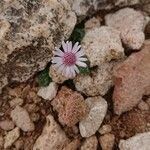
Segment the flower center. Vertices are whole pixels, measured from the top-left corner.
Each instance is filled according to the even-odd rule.
[[[76,61],[76,57],[74,53],[70,52],[65,52],[63,59],[64,64],[69,66],[74,65]]]

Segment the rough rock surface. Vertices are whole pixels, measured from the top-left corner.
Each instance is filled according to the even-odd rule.
[[[58,87],[56,83],[55,82],[51,82],[47,87],[41,87],[38,92],[37,95],[41,97],[46,100],[52,100],[54,97],[55,99],[55,95],[56,97]]]
[[[19,106],[16,106],[14,110],[11,111],[11,117],[13,121],[16,125],[18,127],[22,129],[22,130],[26,132],[31,131],[35,130],[34,129],[34,125],[30,118],[30,117],[27,111],[25,111],[27,110]]]
[[[115,87],[113,95],[114,106],[114,110],[116,114],[120,114],[131,109],[138,104],[142,97],[145,93],[146,92],[146,88],[150,86],[150,49],[150,41],[146,41],[144,46],[142,50],[139,52],[133,54],[128,57],[127,60],[120,64],[114,69],[115,83]]]
[[[102,150],[113,150],[113,148],[115,141],[115,136],[113,134],[107,133],[109,134],[106,134],[102,136],[100,136],[99,141],[102,148]]]
[[[42,134],[39,136],[34,145],[33,150],[54,150],[58,149],[56,150],[61,150],[69,143],[69,139],[67,138],[65,134],[60,127],[55,121],[53,117],[54,116],[48,115],[46,119],[47,121],[46,120],[46,125],[44,126]]]
[[[56,68],[54,68],[54,65],[51,65],[49,69],[49,75],[53,80],[54,82],[58,83],[62,83],[66,80],[68,80],[68,78],[67,78],[61,74],[57,72],[59,71],[56,70]]]
[[[150,144],[150,132],[146,132],[144,133],[138,134],[126,140],[121,140],[119,144],[119,148],[122,150],[149,150],[150,146],[149,148]]]
[[[105,125],[104,125],[98,130],[100,134],[103,134],[101,135],[108,133],[110,133],[112,129],[111,125],[107,124]]]
[[[11,120],[3,120],[5,121],[0,121],[0,128],[4,130],[8,131],[13,129],[15,125],[14,124]]]
[[[66,87],[62,87],[55,99],[52,102],[53,109],[57,111],[58,113],[59,120],[62,124],[66,124],[68,126],[72,126],[74,125],[82,119],[88,112],[88,107],[84,100],[83,96],[79,93],[75,92],[70,89],[69,89]]]
[[[5,149],[9,147],[19,138],[20,134],[20,130],[17,126],[16,128],[7,133],[5,137],[3,138],[5,139],[4,146]]]
[[[56,45],[58,48],[61,43],[61,41],[69,37],[76,23],[76,18],[75,14],[71,10],[69,3],[65,0],[60,1],[50,0],[39,0],[35,1],[31,0],[19,0],[21,1],[15,0],[11,1],[1,0],[0,5],[0,90],[4,86],[9,82],[16,81],[20,82],[25,81],[34,74],[37,70],[42,70],[50,60],[52,55],[52,51]]]
[[[3,136],[0,135],[0,149],[2,149],[4,144],[4,140]]]
[[[79,127],[81,136],[84,137],[89,137],[94,134],[95,134],[95,133],[99,128],[106,114],[107,110],[107,103],[102,97],[98,96],[99,97],[95,97],[87,98],[85,102],[86,102],[90,109],[90,111],[84,119],[79,122]]]
[[[143,101],[142,101],[138,104],[138,108],[142,111],[149,111],[150,109],[149,104],[147,102]]]
[[[113,72],[113,68],[115,64],[116,63],[104,63],[103,65],[99,66],[94,70],[92,71],[90,75],[78,75],[74,80],[75,86],[77,90],[82,92],[87,95],[90,96],[105,95],[110,88],[113,84],[113,80],[112,76]]]
[[[112,9],[116,7],[120,7],[136,5],[136,4],[141,5],[149,3],[146,1],[148,0],[112,0],[114,1],[110,0],[71,0],[72,5],[72,9],[74,10],[77,15],[80,21],[81,20],[85,18],[85,17],[93,14],[100,10],[108,10]]]
[[[135,135],[137,133],[141,133],[145,132],[150,131],[150,111],[142,111],[138,109],[134,109],[125,113],[120,116],[114,116],[110,122],[110,124],[112,127],[112,132],[118,139],[122,139],[124,138],[126,139],[130,137]]]
[[[100,17],[94,17],[90,19],[86,22],[85,23],[85,30],[89,30],[97,27],[98,29],[100,27],[100,23],[101,19]]]
[[[9,102],[10,106],[13,108],[15,108],[18,104],[20,107],[23,103],[25,101],[21,98],[15,98],[10,101]]]
[[[83,49],[84,49],[85,53],[89,60],[91,66],[98,66],[102,65],[102,63],[108,62],[113,59],[119,59],[123,57],[124,55],[124,49],[121,42],[119,31],[110,27],[104,26],[103,26],[99,28],[95,28],[91,30],[88,30],[85,35],[81,44]]]
[[[137,49],[141,48],[142,44],[144,43],[145,37],[143,32],[144,30],[145,24],[146,26],[146,21],[144,19],[144,15],[139,11],[137,11],[131,8],[125,8],[123,9],[122,9],[113,14],[109,14],[105,16],[106,25],[111,26],[109,27],[113,27],[118,30],[119,30],[121,34],[121,38],[124,44],[130,48],[133,49]]]
[[[67,145],[63,150],[77,150],[80,146],[80,140],[79,139],[75,139]]]
[[[85,139],[85,140],[81,146],[81,150],[97,150],[98,142],[97,138],[95,137],[97,136],[92,136],[90,137]]]

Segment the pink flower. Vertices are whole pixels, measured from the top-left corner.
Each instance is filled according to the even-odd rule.
[[[52,53],[54,53],[54,57],[52,59],[52,63],[54,63],[54,67],[56,67],[60,73],[61,73],[68,78],[72,78],[75,77],[76,73],[80,73],[79,72],[78,66],[82,67],[86,67],[87,66],[85,62],[86,60],[87,62],[87,58],[84,57],[85,55],[78,42],[73,46],[71,41],[67,41],[66,43],[64,42],[62,42],[62,45],[63,51],[58,48],[56,48],[54,52]]]

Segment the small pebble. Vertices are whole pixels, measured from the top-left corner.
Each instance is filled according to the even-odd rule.
[[[25,111],[27,110],[19,106],[18,106],[13,110],[11,112],[11,117],[13,121],[16,125],[17,126],[22,129],[22,130],[26,132],[33,131],[35,127],[34,126],[33,122],[32,122],[28,113],[29,112]]]
[[[143,111],[148,111],[149,110],[149,106],[145,101],[141,101],[138,105],[138,108]]]
[[[3,136],[0,135],[0,149],[2,149],[4,144],[4,140]]]
[[[103,134],[110,133],[112,129],[112,128],[109,124],[105,124],[107,125],[103,125],[99,130],[98,129],[99,133],[103,135]]]
[[[9,147],[19,138],[20,134],[20,130],[17,126],[16,128],[7,133],[5,137],[3,138],[5,139],[4,146],[5,149]]]
[[[0,128],[6,131],[12,130],[14,127],[15,126],[13,122],[9,120],[3,120],[5,121],[0,121]]]
[[[113,150],[113,148],[115,141],[115,136],[113,134],[107,133],[109,134],[106,134],[102,136],[100,136],[99,141],[102,148],[102,150]]]
[[[55,97],[57,93],[58,86],[55,82],[51,82],[47,87],[41,87],[38,92],[37,95],[43,98],[43,99],[51,101],[54,97],[55,99]]]
[[[23,99],[19,98],[15,98],[13,99],[12,99],[9,103],[11,107],[15,108],[18,104],[20,107],[23,103],[24,102]]]

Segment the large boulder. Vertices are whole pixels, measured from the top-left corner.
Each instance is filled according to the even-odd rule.
[[[47,63],[51,60],[52,52],[55,46],[59,47],[62,40],[67,39],[70,35],[76,23],[76,18],[75,13],[71,11],[70,5],[67,0],[56,1],[54,0],[19,0],[21,1],[15,0],[11,1],[1,0],[0,3],[0,90],[7,84],[15,81],[20,82],[25,81],[31,77],[37,71],[44,69]]]
[[[93,14],[98,11],[101,10],[109,10],[115,8],[128,6],[141,5],[141,6],[145,5],[147,6],[148,2],[149,4],[148,0],[70,0],[72,1],[67,0],[72,4],[72,9],[74,10],[77,15],[79,20],[81,20],[86,17]]]
[[[142,98],[143,95],[149,95],[150,93],[150,91],[148,90],[150,86],[150,40],[147,40],[144,44],[144,46],[141,51],[130,55],[124,62],[120,64],[114,69],[115,85],[113,96],[114,106],[114,112],[119,115],[122,114],[122,113],[130,110],[138,104]]]

